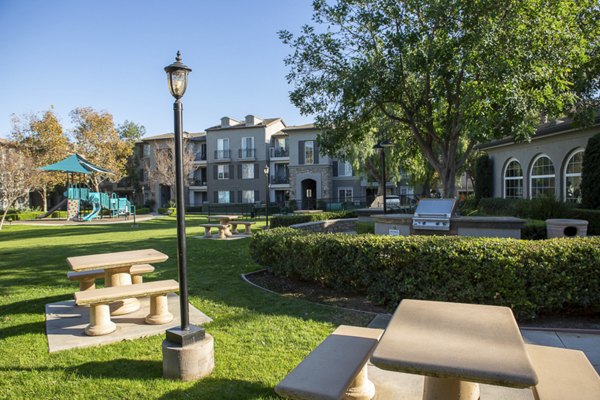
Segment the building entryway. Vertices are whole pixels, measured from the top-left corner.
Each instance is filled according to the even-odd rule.
[[[316,209],[316,181],[312,179],[306,179],[301,182],[302,198],[302,209],[309,210]]]

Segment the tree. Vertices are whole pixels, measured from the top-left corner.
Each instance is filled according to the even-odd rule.
[[[375,117],[397,122],[396,136],[389,138],[402,147],[414,146],[439,177],[446,197],[454,197],[456,190],[456,177],[478,143],[506,136],[526,141],[534,132],[542,109],[552,117],[572,108],[578,99],[574,73],[587,63],[598,47],[597,36],[588,36],[591,30],[597,33],[598,7],[594,0],[540,2],[536,0],[486,0],[475,2],[452,0],[313,0],[314,20],[320,27],[304,26],[298,38],[286,31],[280,32],[280,38],[294,50],[284,61],[291,68],[287,78],[294,86],[289,99],[305,115],[314,115],[322,133],[319,139],[327,152],[334,153],[348,146],[348,141],[359,146],[372,131],[351,128],[363,125]]]
[[[126,174],[126,163],[133,150],[133,142],[120,137],[119,133],[115,127],[112,115],[105,111],[99,112],[87,107],[74,109],[70,115],[75,126],[73,134],[75,141],[75,151],[89,161],[113,172],[111,176],[100,175],[96,173],[89,175],[90,184],[95,191],[99,191],[99,184],[106,179],[117,182]]]
[[[13,124],[12,137],[17,143],[22,152],[26,155],[32,165],[36,169],[34,175],[34,188],[42,197],[44,211],[47,211],[47,193],[56,186],[65,182],[64,174],[57,172],[39,171],[37,168],[57,162],[67,157],[70,150],[70,143],[52,108],[41,115],[37,114],[30,114],[20,119],[13,115]]]
[[[118,126],[117,130],[121,139],[130,142],[134,143],[138,141],[145,135],[146,131],[145,127],[141,124],[139,125],[126,119],[123,123]]]
[[[0,230],[2,229],[8,210],[16,205],[18,201],[27,199],[31,190],[34,186],[34,169],[26,154],[17,148],[16,144],[8,143],[3,143],[0,147],[0,204],[4,209],[0,223]]]
[[[582,180],[581,185],[582,203],[585,208],[596,209],[600,209],[600,134],[597,134],[588,140],[588,142],[584,154],[582,166]]]
[[[154,141],[152,152],[153,154],[152,161],[146,160],[145,168],[149,183],[153,185],[164,185],[170,187],[171,194],[171,198],[175,198],[176,194],[175,189],[176,185],[175,166],[174,158],[175,150],[175,143],[174,139],[168,139],[159,143]],[[185,136],[182,143],[183,149],[183,159],[184,179],[190,175],[194,169],[194,165],[195,155],[191,148],[192,144]]]

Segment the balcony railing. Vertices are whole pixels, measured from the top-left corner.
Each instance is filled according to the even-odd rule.
[[[206,161],[207,159],[207,154],[203,152],[201,153],[197,153],[195,156],[195,161]]]
[[[283,148],[271,147],[270,149],[270,153],[271,157],[289,157],[289,149],[287,148]]]
[[[289,184],[289,177],[285,176],[275,176],[271,178],[271,184]]]
[[[207,181],[206,180],[198,179],[189,179],[189,185],[192,186],[205,186],[207,185]]]
[[[229,150],[215,150],[215,159],[220,160],[226,159],[230,159],[231,157],[231,151]]]
[[[239,149],[239,158],[242,159],[246,159],[255,158],[255,149],[253,148],[247,148],[243,149]]]

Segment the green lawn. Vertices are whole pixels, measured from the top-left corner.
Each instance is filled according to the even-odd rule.
[[[272,387],[339,324],[366,325],[370,319],[368,315],[337,310],[294,299],[288,299],[259,290],[247,284],[240,278],[240,274],[260,269],[249,257],[248,246],[251,239],[228,241],[200,240],[192,237],[201,234],[198,224],[203,221],[203,217],[192,215],[187,218],[188,273],[190,302],[215,321],[205,326],[215,339],[215,369],[210,377],[191,383],[163,380],[162,372],[161,336],[84,349],[78,349],[49,354],[45,335],[44,304],[69,299],[78,287],[66,279],[66,257],[96,253],[150,248],[154,248],[169,255],[169,262],[156,265],[158,269],[146,280],[177,279],[176,246],[176,232],[174,219],[168,217],[140,223],[136,230],[128,224],[95,226],[6,226],[0,233],[0,399],[7,399],[200,399],[259,399],[276,398]]]

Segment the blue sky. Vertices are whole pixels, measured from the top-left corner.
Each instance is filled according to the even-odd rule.
[[[291,51],[278,40],[277,31],[284,29],[297,33],[302,25],[311,22],[311,0],[232,0],[162,1],[0,0],[0,137],[7,137],[11,130],[11,115],[44,111],[52,106],[67,130],[71,125],[69,113],[73,108],[86,106],[110,112],[118,124],[128,120],[144,125],[148,136],[173,131],[172,98],[169,93],[163,68],[173,62],[177,50],[181,50],[184,63],[193,69],[184,99],[184,130],[200,131],[218,123],[222,116],[241,118],[250,113],[264,118],[283,117],[288,126],[312,122],[311,116],[302,116],[290,103],[288,94],[291,89],[284,78],[288,71],[282,59]]]

